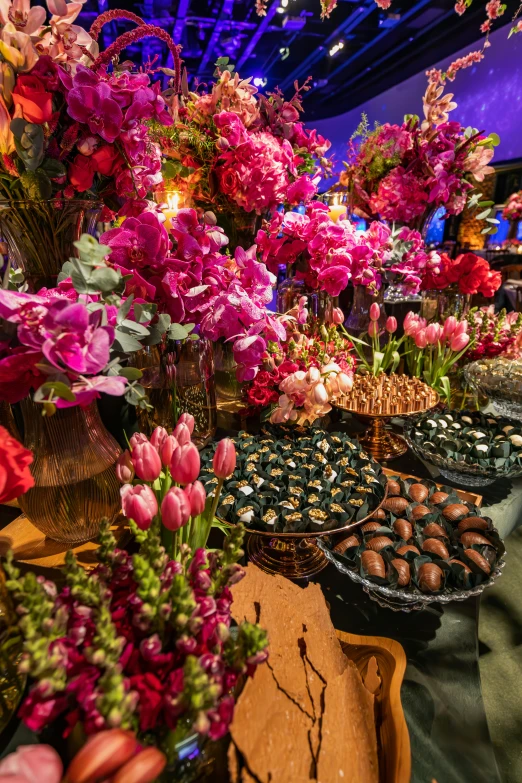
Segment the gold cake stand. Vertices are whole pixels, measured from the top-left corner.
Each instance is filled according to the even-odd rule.
[[[379,377],[356,375],[351,393],[332,404],[338,408],[356,415],[363,423],[367,424],[367,431],[358,437],[360,445],[378,462],[391,460],[406,453],[408,446],[405,439],[387,429],[387,424],[391,418],[403,418],[417,415],[433,408],[439,403],[440,398],[437,392],[419,379],[391,374]]]
[[[266,572],[273,574],[279,574],[291,579],[310,578],[324,569],[329,562],[324,554],[315,543],[315,539],[343,532],[347,533],[358,528],[370,519],[381,507],[387,496],[387,486],[385,485],[383,499],[367,516],[360,520],[333,530],[315,532],[293,533],[279,533],[255,530],[245,527],[245,532],[249,534],[247,545],[247,551],[250,559],[260,568]]]

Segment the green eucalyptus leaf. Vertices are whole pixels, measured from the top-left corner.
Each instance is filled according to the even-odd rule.
[[[91,282],[98,286],[99,290],[103,292],[109,292],[114,290],[120,282],[121,278],[121,273],[118,271],[108,267],[100,267],[93,270],[91,276]]]
[[[133,367],[120,368],[119,375],[131,381],[137,380],[141,378],[144,373],[139,368]]]
[[[134,317],[138,323],[150,322],[156,313],[157,309],[157,305],[150,303],[136,303],[134,306]]]
[[[51,158],[45,158],[42,163],[41,167],[50,178],[57,178],[65,176],[67,172],[65,165],[61,161]]]
[[[130,295],[120,306],[117,314],[117,323],[122,324],[125,320],[131,309],[134,298],[134,295]]]
[[[50,381],[43,383],[35,393],[34,400],[37,402],[47,399],[52,391],[54,396],[74,403],[75,397],[72,391],[65,383],[58,381]]]
[[[141,350],[142,346],[140,342],[136,338],[129,334],[118,329],[115,330],[115,339],[113,345],[114,350],[125,353],[133,353],[139,350]]]
[[[188,334],[186,329],[183,325],[179,324],[171,324],[171,325],[168,331],[168,335],[170,339],[177,340],[183,340],[187,338]]]

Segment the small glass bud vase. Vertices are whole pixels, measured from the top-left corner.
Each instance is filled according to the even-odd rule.
[[[451,316],[461,319],[465,317],[468,313],[471,305],[471,295],[461,293],[456,285],[442,290],[428,290],[422,292],[421,316],[428,321],[441,320]]]
[[[319,320],[320,324],[326,322],[330,313],[337,303],[337,299],[332,297],[324,291],[311,288],[303,278],[296,276],[296,271],[294,266],[289,265],[287,268],[287,275],[285,279],[281,281],[277,288],[276,308],[278,313],[283,314],[297,306],[301,297],[307,297],[307,302],[306,307],[310,315]]]
[[[353,303],[348,317],[345,322],[345,327],[349,334],[358,337],[362,334],[368,331],[368,327],[370,323],[370,307],[375,303],[379,305],[380,310],[380,314],[378,322],[380,330],[384,330],[387,316],[385,310],[383,296],[384,292],[382,287],[376,293],[366,286],[360,285],[355,285]]]

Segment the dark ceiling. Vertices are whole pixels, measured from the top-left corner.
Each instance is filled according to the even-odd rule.
[[[211,80],[216,58],[228,55],[242,77],[253,76],[267,79],[265,91],[278,85],[290,96],[296,78],[301,83],[310,75],[312,86],[305,99],[306,121],[333,116],[348,110],[475,41],[485,15],[483,2],[476,1],[461,18],[454,11],[454,0],[394,0],[388,12],[380,10],[373,0],[338,0],[338,6],[327,20],[320,21],[319,0],[271,0],[265,17],[256,16],[254,0],[148,0],[142,3],[131,0],[119,0],[118,6],[129,9],[171,33],[175,41],[183,46],[182,54],[193,85],[195,79],[204,82]],[[107,0],[87,0],[79,20],[86,29],[101,12],[115,6]],[[167,51],[162,43],[148,39],[127,54],[133,58],[156,53],[167,63]],[[100,37],[101,46],[108,45],[115,36],[131,26],[127,21],[105,26],[105,39]],[[515,0],[508,0],[507,21],[518,4]],[[340,41],[343,47],[333,54],[329,53]]]

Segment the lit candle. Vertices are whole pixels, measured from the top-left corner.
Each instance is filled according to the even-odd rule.
[[[339,203],[339,197],[337,194],[334,198],[334,203],[329,206],[329,210],[328,212],[329,216],[333,222],[337,222],[340,217],[346,213],[346,206]]]
[[[166,219],[165,224],[165,228],[169,231],[172,227],[172,220],[177,214],[179,210],[179,204],[180,194],[176,191],[168,192],[165,194],[166,198],[167,207],[162,210],[164,215]]]

